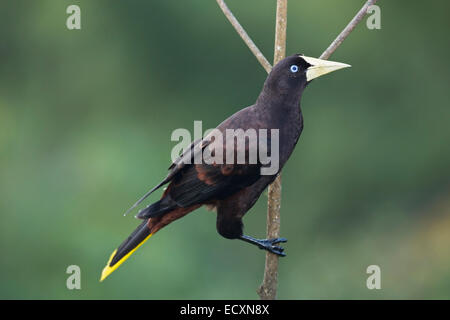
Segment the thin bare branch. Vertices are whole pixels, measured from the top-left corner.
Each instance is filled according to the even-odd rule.
[[[271,71],[272,67],[271,65],[249,36],[241,25],[235,17],[224,1],[225,0],[217,0],[218,4],[229,21],[235,29],[242,39],[247,45],[256,58],[260,62],[261,66],[266,70],[267,74]]]
[[[274,54],[274,66],[280,61],[285,58],[286,46],[286,41],[287,19],[287,0],[277,0],[276,19],[275,37]]]
[[[366,14],[369,7],[377,2],[377,0],[368,0],[361,9],[344,29],[330,45],[322,54],[319,59],[328,59],[332,54],[342,43],[355,28],[359,22],[363,19]]]
[[[281,196],[281,173],[268,188],[267,232],[267,239],[279,238],[280,234],[280,218]],[[266,254],[265,268],[263,281],[257,292],[262,300],[273,300],[276,298],[278,279],[278,255],[268,252]],[[285,57],[286,45],[287,13],[287,0],[277,0],[276,24],[274,52],[274,66]]]

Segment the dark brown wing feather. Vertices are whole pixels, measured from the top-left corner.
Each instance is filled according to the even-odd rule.
[[[218,165],[197,164],[186,167],[173,181],[170,186],[170,190],[167,195],[179,206],[184,207],[213,200],[223,199],[236,192],[252,184],[258,180],[260,176],[260,165],[228,165],[226,164]]]

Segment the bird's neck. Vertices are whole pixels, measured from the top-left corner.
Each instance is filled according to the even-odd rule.
[[[301,92],[296,95],[289,95],[280,93],[276,94],[269,94],[263,90],[258,98],[256,103],[256,107],[263,118],[266,119],[268,126],[272,129],[279,129],[279,161],[280,169],[283,167],[293,150],[299,138],[303,128],[303,118],[300,106]]]
[[[279,112],[291,110],[298,109],[301,98],[302,93],[300,90],[297,92],[285,92],[277,91],[263,90],[260,94],[256,102],[256,104],[264,108],[271,109],[275,112]]]

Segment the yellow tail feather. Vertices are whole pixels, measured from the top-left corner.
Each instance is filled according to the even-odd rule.
[[[112,253],[107,263],[107,264],[103,270],[101,275],[100,282],[101,282],[105,279],[113,272],[126,260],[145,242],[152,236],[151,232],[148,236],[133,249],[123,257],[115,264],[113,266],[109,266],[113,258],[117,252],[117,249]]]

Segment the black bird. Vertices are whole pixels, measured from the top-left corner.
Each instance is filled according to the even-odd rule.
[[[217,210],[217,232],[227,239],[239,239],[284,257],[283,248],[276,244],[288,241],[284,238],[270,239],[257,239],[244,235],[242,218],[255,203],[265,189],[276,177],[290,156],[298,140],[303,128],[303,118],[299,104],[305,87],[314,79],[320,76],[350,66],[346,64],[317,59],[297,54],[285,58],[273,67],[265,82],[261,92],[254,105],[244,108],[227,119],[216,128],[216,135],[209,135],[193,143],[169,168],[169,173],[164,180],[144,195],[129,211],[137,206],[151,193],[165,184],[169,183],[160,200],[150,205],[138,213],[137,217],[144,220],[130,236],[114,251],[101,275],[101,282],[109,275],[152,235],[173,221],[204,205]],[[271,163],[264,162],[259,153],[256,160],[251,161],[250,137],[245,135],[248,129],[256,130],[265,129],[271,133],[264,145],[260,145],[261,137],[257,137],[259,149],[265,147],[270,155]],[[211,162],[202,161],[198,163],[194,160],[196,155],[203,153],[207,148],[212,156],[220,157],[219,152],[223,149],[223,159],[229,151],[235,152],[229,158],[233,161]],[[224,138],[228,129],[243,129],[245,142],[240,144],[235,139],[229,147]],[[279,160],[274,170],[269,170],[274,163],[273,159]],[[278,129],[278,140],[274,140],[275,135],[273,129]],[[239,152],[244,155],[244,161],[237,159]],[[220,138],[218,134],[222,133],[224,137]],[[264,167],[268,173],[263,173]]]

